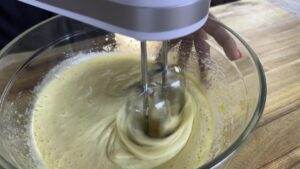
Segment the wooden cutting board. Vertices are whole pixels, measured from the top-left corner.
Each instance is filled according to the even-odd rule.
[[[257,53],[264,67],[266,73],[268,90],[267,100],[265,110],[261,119],[256,129],[237,154],[228,165],[228,169],[254,169],[258,168],[269,169],[300,169],[300,14],[291,9],[297,9],[296,2],[289,4],[289,0],[279,3],[275,0],[265,1],[267,0],[244,0],[236,2],[211,8],[211,12],[223,22],[244,37]],[[283,7],[282,3],[286,4]]]

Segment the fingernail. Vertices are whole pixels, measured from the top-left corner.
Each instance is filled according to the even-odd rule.
[[[242,58],[242,54],[240,50],[238,50],[239,54],[239,58]]]
[[[241,52],[237,49],[235,52],[234,60],[239,59],[243,56],[242,55]]]

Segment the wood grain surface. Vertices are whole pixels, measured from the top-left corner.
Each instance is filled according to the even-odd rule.
[[[259,168],[266,169],[300,169],[300,16],[283,8],[273,1],[261,0],[243,0],[236,2],[211,8],[211,12],[224,23],[240,34],[249,43],[260,58],[266,72],[268,91],[266,107],[262,117],[257,127],[253,133],[245,143],[239,150],[228,166],[229,169],[255,169]],[[0,75],[0,86],[3,81],[5,76]]]
[[[261,119],[256,129],[250,137],[237,153],[237,154],[231,161],[228,166],[229,169],[254,169],[258,168],[269,169],[287,169],[294,168],[300,169],[300,17],[296,14],[287,10],[273,1],[255,0],[244,0],[212,8],[211,12],[223,22],[239,33],[243,37],[244,37],[257,53],[264,67],[266,73],[268,90],[267,100],[265,110]]]

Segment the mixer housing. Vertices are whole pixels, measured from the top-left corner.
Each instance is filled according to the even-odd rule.
[[[57,13],[106,30],[112,32],[120,33],[140,40],[166,40],[181,37],[191,33],[203,26],[207,19],[208,15],[208,11],[210,4],[210,0],[75,0],[25,0],[19,0],[25,3],[33,5],[43,9]]]

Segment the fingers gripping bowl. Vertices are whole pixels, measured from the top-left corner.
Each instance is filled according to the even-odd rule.
[[[58,161],[58,165],[70,168],[77,165],[86,168],[97,166],[101,167],[101,157],[105,158],[107,153],[102,156],[94,152],[92,138],[87,131],[99,132],[101,125],[89,130],[83,124],[89,125],[92,119],[98,123],[106,111],[95,111],[87,123],[83,123],[89,117],[76,114],[78,119],[71,123],[65,119],[74,118],[75,114],[71,115],[69,111],[63,111],[66,106],[76,107],[81,110],[86,110],[89,100],[91,105],[95,96],[104,96],[111,99],[108,103],[116,103],[115,107],[123,107],[118,105],[118,99],[128,94],[128,89],[135,84],[139,76],[135,71],[138,67],[138,62],[137,52],[139,48],[137,41],[117,34],[109,33],[63,17],[57,16],[37,25],[16,38],[1,51],[0,70],[0,89],[1,93],[0,108],[0,159],[2,167],[11,168],[50,168],[49,161]],[[127,149],[118,149],[105,140],[105,134],[98,134],[95,140],[100,142],[104,140],[105,143],[97,145],[100,150],[105,144],[114,155],[123,152],[127,160],[115,156],[108,158],[106,166],[132,168],[139,166],[151,168],[209,168],[224,165],[253,129],[262,113],[264,107],[266,92],[266,85],[263,69],[257,57],[251,48],[233,31],[220,23],[221,27],[229,33],[234,40],[242,56],[239,60],[231,61],[227,58],[221,46],[210,35],[203,41],[209,48],[209,52],[197,49],[193,45],[187,46],[192,49],[187,51],[183,42],[177,43],[169,50],[168,55],[171,65],[184,65],[185,77],[187,81],[186,87],[191,93],[188,98],[199,98],[193,101],[189,102],[194,113],[192,123],[187,117],[186,124],[182,127],[183,133],[190,133],[185,140],[176,140],[183,145],[178,148],[167,146],[162,141],[151,144],[166,149],[164,154],[155,149],[151,149],[152,154],[145,154],[141,157],[148,160],[136,160],[135,155],[143,155],[144,149],[129,149],[133,142],[124,142],[121,138],[122,144],[126,145]],[[48,93],[57,93],[59,97],[52,100],[57,114],[51,113],[53,118],[52,122],[62,122],[55,127],[49,118],[38,126],[36,112],[37,104],[40,100],[41,93],[56,80],[64,84],[69,77],[78,77],[67,85],[59,85]],[[150,67],[150,72],[155,69],[162,42],[150,42],[148,46]],[[76,145],[71,141],[88,134],[85,144]],[[54,133],[39,138],[39,129],[48,133]],[[103,108],[106,100],[98,101],[96,105],[103,105],[98,110]],[[152,159],[156,165],[151,166],[147,161]],[[109,124],[109,118],[114,119],[111,115],[105,122]],[[55,153],[64,160],[56,158]],[[43,147],[48,147],[47,151],[43,151]],[[95,82],[88,85],[84,82]],[[84,99],[78,96],[86,95]],[[146,138],[144,144],[149,143]],[[77,160],[83,163],[76,164]],[[57,75],[64,75],[60,77],[54,77]],[[44,117],[51,114],[47,112]],[[43,143],[40,138],[45,138]],[[180,160],[185,162],[175,163]],[[115,129],[107,125],[109,129]],[[56,74],[55,70],[61,73]],[[68,150],[63,148],[68,146]]]

